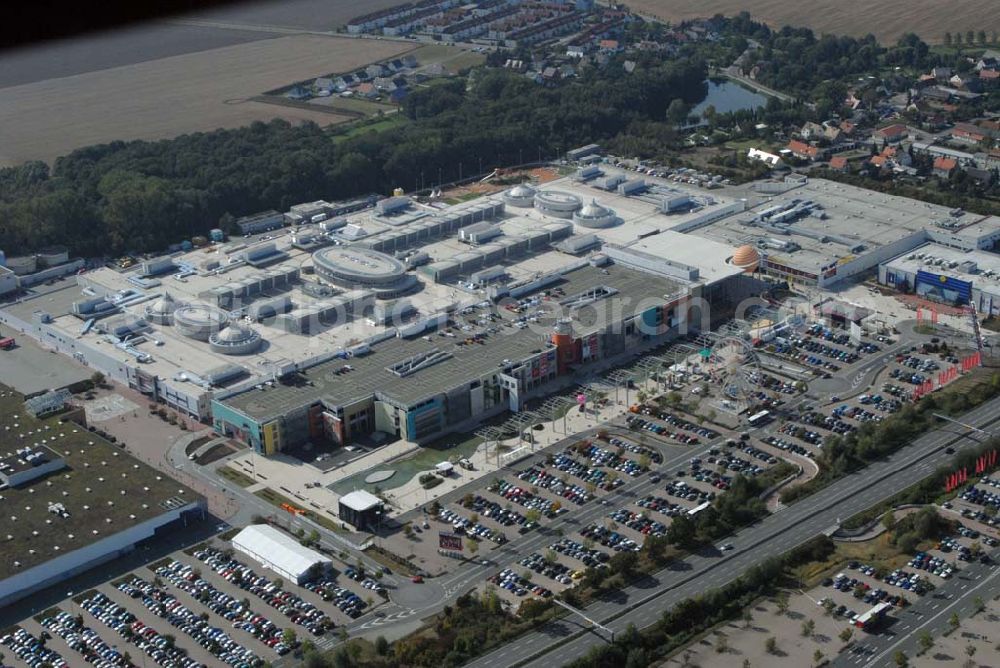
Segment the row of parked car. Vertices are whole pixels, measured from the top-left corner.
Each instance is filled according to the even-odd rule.
[[[652,495],[647,496],[635,502],[641,508],[655,511],[670,517],[675,517],[687,513],[687,509],[679,504],[670,502],[660,497]]]
[[[972,504],[985,506],[1000,510],[1000,494],[994,492],[974,485],[961,494],[962,499]],[[992,480],[988,478],[985,480]]]
[[[176,561],[158,567],[155,571],[158,577],[169,582],[175,587],[187,592],[217,615],[232,623],[234,627],[245,631],[281,655],[288,653],[292,648],[282,642],[282,629],[265,617],[256,613],[241,601],[219,590],[201,576],[189,565]],[[135,588],[131,585],[123,583],[118,588],[129,595]]]
[[[205,668],[202,664],[187,655],[186,650],[178,647],[153,627],[137,620],[135,615],[115,603],[102,593],[98,592],[91,597],[81,601],[80,606],[104,624],[128,640],[157,664],[166,668]],[[225,654],[219,659],[236,668],[254,668],[264,662],[258,659],[253,664],[234,655]],[[151,599],[143,602],[147,609],[154,609],[156,602]]]
[[[631,453],[649,457],[650,461],[655,464],[661,464],[663,455],[654,449],[643,445],[639,445],[618,437],[611,436],[608,441],[611,445]]]
[[[625,483],[620,477],[609,475],[609,472],[595,466],[588,466],[579,462],[573,457],[574,453],[573,448],[567,448],[564,452],[555,456],[552,465],[558,470],[580,479],[586,484],[590,484],[610,492]],[[585,501],[574,501],[578,503],[583,503],[590,499],[590,495],[583,491],[586,496]],[[572,496],[568,496],[561,494],[573,500]]]
[[[345,614],[354,620],[364,614],[364,609],[367,605],[357,594],[337,584],[336,580],[328,577],[323,577],[301,585],[306,589],[317,594],[326,602],[333,602]]]
[[[814,456],[812,452],[804,447],[792,441],[771,436],[767,436],[762,439],[764,443],[766,443],[781,450],[791,452],[800,456],[811,458]]]
[[[575,540],[568,538],[563,538],[549,545],[549,548],[559,554],[563,554],[582,562],[587,566],[597,568],[601,568],[609,561],[610,557],[606,552],[592,547],[588,547]]]
[[[684,444],[691,445],[697,445],[701,442],[697,437],[688,433],[672,431],[665,426],[650,420],[631,415],[626,418],[626,424],[629,428],[648,431],[657,435],[670,438]]]
[[[47,665],[56,668],[68,668],[69,665],[64,658],[55,651],[48,648],[37,638],[18,626],[11,634],[4,635],[0,640],[0,644],[10,649],[15,656],[31,668],[42,668]]]
[[[570,585],[574,582],[570,576],[571,569],[564,565],[558,562],[551,562],[547,560],[538,553],[533,553],[521,559],[518,563],[523,566],[539,574],[566,585]]]
[[[807,337],[792,340],[791,344],[794,348],[805,352],[799,354],[799,358],[820,356],[830,360],[840,361],[845,364],[852,364],[859,360],[859,354],[835,347],[826,343],[822,343]]]
[[[532,486],[550,490],[554,494],[580,504],[586,503],[591,497],[586,494],[582,496],[578,494],[579,487],[564,482],[550,471],[533,466],[521,471],[517,475],[518,479],[527,482]],[[560,460],[561,454],[552,460],[553,465]],[[553,513],[559,514],[558,507]],[[563,512],[569,511],[563,508]],[[583,467],[577,463],[577,466]]]
[[[790,436],[821,448],[825,439],[824,435],[801,426],[793,422],[787,422],[778,429],[778,433]]]
[[[939,363],[932,359],[917,357],[919,356],[906,354],[896,356],[896,362],[901,365],[912,369],[927,373],[939,370],[940,366]]]
[[[942,558],[933,556],[924,552],[919,552],[907,563],[910,567],[932,573],[937,576],[947,579],[951,577],[955,569]]]
[[[59,636],[72,651],[79,653],[84,661],[93,665],[97,668],[128,668],[132,665],[121,652],[104,641],[96,631],[84,625],[81,620],[65,611],[60,611],[39,621],[41,626],[49,632]]]
[[[257,658],[255,653],[232,638],[221,628],[210,625],[206,619],[188,608],[178,599],[159,586],[133,575],[130,581],[118,584],[117,589],[132,597],[140,599],[149,610],[192,638],[201,646],[227,664],[235,666],[251,665]],[[137,627],[146,632],[144,622],[133,622],[133,630]],[[158,644],[164,647],[171,643],[164,637]]]
[[[561,504],[541,496],[532,494],[528,489],[515,485],[505,480],[501,480],[496,484],[491,486],[490,490],[505,499],[528,509],[535,510],[548,517],[554,517],[562,508]]]
[[[315,635],[320,635],[334,625],[327,615],[318,609],[312,604],[293,593],[285,590],[265,577],[257,574],[249,567],[216,548],[210,547],[195,552],[194,556],[226,580],[251,593],[296,623],[301,625]]]
[[[489,518],[503,526],[511,527],[516,525],[523,526],[528,523],[526,517],[520,513],[512,509],[507,509],[503,507],[498,503],[485,498],[477,494],[473,498],[469,508],[483,517]]]
[[[616,551],[632,551],[637,552],[641,549],[640,545],[631,539],[617,532],[595,523],[592,523],[579,532],[581,535]]]
[[[501,531],[493,529],[477,522],[475,523],[454,511],[447,509],[442,509],[436,517],[441,521],[450,523],[454,532],[458,534],[464,534],[476,539],[488,539],[498,544],[503,544],[507,539]]]
[[[609,517],[614,521],[638,532],[644,535],[662,536],[666,534],[667,526],[661,522],[649,518],[639,513],[625,509],[620,509],[611,513]]]
[[[509,591],[518,596],[526,596],[529,592],[540,597],[547,598],[552,596],[552,592],[546,588],[539,585],[533,585],[524,578],[516,573],[511,569],[507,568],[499,573],[489,577],[487,581],[497,585],[501,588]]]
[[[590,467],[603,467],[617,471],[635,477],[643,473],[648,469],[639,463],[629,458],[620,456],[614,452],[605,448],[600,447],[595,444],[591,444],[584,454],[589,460]]]
[[[902,569],[896,569],[885,577],[884,581],[888,584],[899,587],[907,591],[911,591],[919,595],[925,594],[931,587],[924,577],[917,573],[912,573]]]
[[[668,495],[687,500],[693,502],[700,503],[714,499],[715,494],[710,492],[705,491],[689,485],[683,481],[676,480],[668,483],[665,489]]]

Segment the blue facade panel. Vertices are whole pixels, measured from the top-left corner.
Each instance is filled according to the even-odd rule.
[[[914,289],[917,294],[935,300],[955,304],[966,304],[970,302],[972,291],[972,283],[948,276],[935,274],[927,271],[919,270],[916,277]]]
[[[252,446],[258,453],[263,452],[262,432],[260,423],[234,410],[225,404],[213,399],[212,405],[213,425],[215,431],[222,436],[235,438]]]

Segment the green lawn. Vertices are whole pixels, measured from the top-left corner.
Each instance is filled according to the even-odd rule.
[[[251,478],[243,473],[229,466],[223,466],[216,470],[217,475],[244,488],[254,484],[255,481]]]
[[[409,123],[409,119],[401,114],[397,113],[378,120],[371,120],[358,122],[340,126],[345,129],[333,136],[334,143],[339,143],[351,138],[363,135],[369,132],[379,132],[401,126]]]
[[[329,104],[315,104],[319,107],[327,107],[334,110],[341,109],[365,114],[368,116],[374,116],[380,110],[386,112],[393,111],[397,108],[394,105],[356,97],[343,97],[337,96],[334,98],[329,98]]]
[[[281,494],[270,488],[263,488],[253,494],[263,499],[274,506],[281,512],[289,512],[280,507],[283,503],[304,510],[303,516],[309,519],[315,523],[331,531],[345,533],[340,525],[326,517],[304,507],[306,503],[291,499]]]

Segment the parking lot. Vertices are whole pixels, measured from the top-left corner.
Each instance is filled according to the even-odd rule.
[[[693,516],[726,491],[737,475],[757,476],[780,462],[779,453],[771,453],[736,438],[725,438],[726,431],[695,427],[700,438],[708,438],[709,447],[689,448],[687,458],[674,458],[669,466],[646,468],[653,460],[648,450],[655,447],[648,436],[644,445],[637,447],[635,432],[627,436],[609,435],[606,440],[583,442],[547,456],[546,462],[517,471],[511,481],[505,476],[495,479],[486,493],[473,496],[471,509],[476,511],[475,519],[482,523],[482,509],[518,515],[506,518],[523,532],[533,530],[534,513],[522,525],[517,516],[525,516],[525,509],[535,510],[538,524],[545,525],[572,508],[597,505],[599,511],[547,541],[537,550],[520,556],[516,563],[490,575],[488,581],[499,587],[502,598],[515,606],[524,598],[534,596],[545,598],[577,584],[587,568],[604,568],[615,553],[640,550],[648,536],[665,536],[672,519],[681,515]],[[623,497],[612,492],[631,478],[644,481],[643,492]],[[448,507],[437,517],[446,522],[457,514]],[[675,428],[679,427],[677,416],[671,416]],[[655,431],[652,440],[661,438]]]
[[[281,580],[244,555],[232,552],[229,543],[217,538],[210,543],[175,554],[66,600],[35,618],[26,619],[2,635],[5,664],[20,668],[39,668],[44,664],[73,667],[87,663],[103,668],[114,668],[140,664],[170,668],[208,668],[223,665],[239,668],[257,668],[290,653],[307,637],[314,642],[378,607],[387,591],[376,575],[336,561],[334,570],[318,574],[303,586]]]

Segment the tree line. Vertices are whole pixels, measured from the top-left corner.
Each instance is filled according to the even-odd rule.
[[[612,139],[635,123],[662,121],[673,99],[690,106],[705,96],[706,66],[699,60],[663,61],[647,56],[630,76],[622,76],[620,69],[594,68],[573,81],[550,88],[537,85],[521,75],[501,69],[476,69],[468,79],[414,91],[401,109],[410,122],[382,132],[371,132],[334,142],[329,131],[310,123],[294,126],[285,121],[257,122],[242,128],[190,134],[168,140],[116,142],[79,149],[49,165],[38,161],[0,170],[0,247],[12,254],[27,252],[52,244],[66,244],[75,253],[88,256],[161,250],[167,246],[220,225],[232,229],[234,218],[267,209],[285,210],[295,203],[319,199],[336,200],[373,192],[388,193],[397,186],[408,190],[454,180],[499,166],[553,157],[581,144]]]

